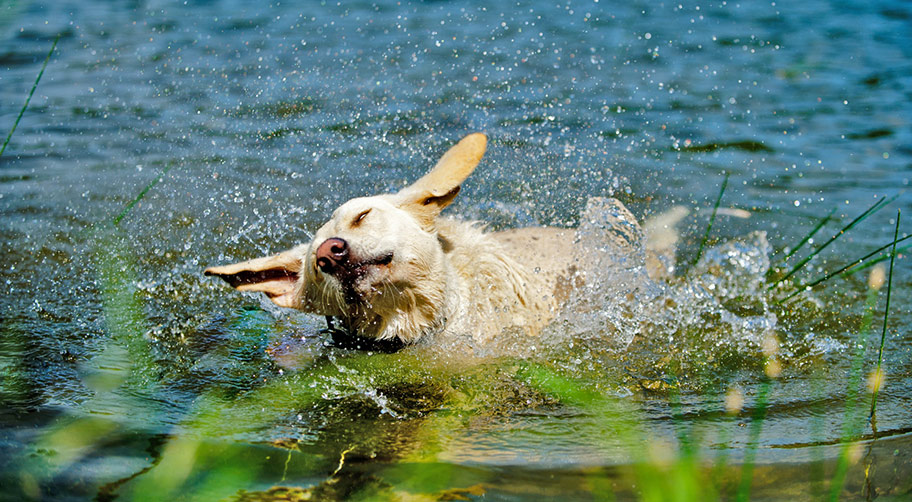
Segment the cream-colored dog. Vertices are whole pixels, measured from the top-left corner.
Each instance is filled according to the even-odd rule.
[[[440,217],[440,212],[455,198],[463,181],[472,173],[486,150],[487,138],[481,133],[468,135],[448,151],[428,174],[397,193],[352,199],[336,209],[329,221],[318,230],[311,242],[273,256],[207,269],[205,274],[219,276],[241,291],[263,291],[275,304],[337,319],[347,332],[376,340],[398,340],[408,345],[430,336],[464,335],[483,345],[506,328],[518,328],[534,336],[555,317],[573,289],[586,279],[579,274],[580,253],[575,249],[580,240],[575,230],[538,227],[486,233],[475,223]],[[632,245],[643,233],[621,203],[610,199],[608,203],[620,217],[620,224],[612,224],[619,246]]]

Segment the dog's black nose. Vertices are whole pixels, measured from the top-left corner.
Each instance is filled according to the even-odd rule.
[[[325,273],[331,273],[341,264],[347,261],[349,256],[349,248],[347,242],[340,238],[333,237],[328,239],[318,246],[316,253],[316,265]]]

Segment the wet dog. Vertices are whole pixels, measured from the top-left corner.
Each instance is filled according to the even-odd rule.
[[[474,344],[485,344],[509,327],[534,336],[556,316],[572,291],[588,279],[581,273],[583,257],[579,249],[583,239],[575,229],[536,227],[488,233],[478,224],[440,216],[441,211],[455,199],[464,180],[474,171],[487,147],[487,136],[477,133],[468,135],[447,151],[429,173],[397,193],[352,199],[336,209],[329,220],[316,233],[312,241],[276,255],[208,269],[204,273],[220,277],[240,291],[263,291],[275,304],[333,318],[348,332],[371,340],[390,340],[409,345],[431,337],[458,335],[471,337]],[[621,203],[613,199],[592,199],[584,218],[594,218],[592,207],[609,208],[598,213],[611,215],[609,239],[621,255],[636,253],[644,239],[639,225]],[[667,269],[655,258],[663,253],[650,253],[652,275],[662,275]]]

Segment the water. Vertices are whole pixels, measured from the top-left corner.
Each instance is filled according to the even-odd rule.
[[[900,194],[894,202],[832,244],[796,280],[811,280],[891,240],[896,208],[910,208],[912,85],[912,9],[905,1],[813,2],[794,4],[721,2],[611,5],[603,2],[335,4],[250,7],[245,2],[8,2],[0,5],[0,131],[11,128],[56,35],[62,36],[33,98],[0,162],[0,229],[3,249],[0,358],[0,477],[8,498],[156,498],[172,489],[186,498],[252,497],[277,485],[311,490],[326,497],[412,493],[517,500],[642,494],[643,486],[702,479],[731,499],[752,456],[754,499],[807,498],[831,489],[846,423],[859,423],[843,497],[908,496],[911,386],[909,264],[897,259],[884,363],[887,378],[874,424],[845,417],[856,386],[865,409],[870,398],[861,381],[874,369],[885,300],[882,291],[871,321],[866,321],[867,271],[837,279],[785,308],[766,290],[765,271],[835,207],[834,219],[814,239],[818,245],[881,197]],[[336,206],[351,197],[395,190],[414,180],[459,136],[476,129],[492,138],[487,156],[448,212],[489,222],[492,229],[532,225],[577,226],[589,196],[617,196],[641,219],[679,205],[689,207],[676,267],[683,278],[663,287],[660,302],[634,303],[635,330],[604,287],[576,300],[597,307],[552,328],[556,335],[518,353],[465,366],[412,352],[371,355],[326,347],[320,319],[277,310],[258,297],[238,295],[200,273],[206,266],[259,256],[305,241]],[[731,174],[721,207],[748,210],[748,219],[719,214],[699,264],[692,265],[725,174]],[[104,228],[160,175],[161,179],[112,231]],[[860,370],[853,370],[860,332],[870,322]],[[767,381],[765,359],[776,346],[777,378]]]

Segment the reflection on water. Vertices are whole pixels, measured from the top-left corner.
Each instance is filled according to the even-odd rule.
[[[804,498],[832,491],[847,459],[843,497],[908,496],[910,409],[909,265],[897,258],[885,350],[886,381],[873,424],[866,419],[870,398],[865,386],[879,347],[885,294],[868,290],[866,269],[779,304],[788,289],[767,285],[884,195],[899,198],[830,245],[794,278],[797,284],[821,276],[891,240],[896,208],[907,208],[912,136],[910,6],[902,1],[830,2],[800,3],[530,3],[521,7],[481,4],[348,2],[304,8],[289,2],[254,8],[242,2],[195,3],[15,2],[0,6],[0,131],[11,127],[57,34],[62,38],[0,164],[0,245],[3,251],[0,357],[0,482],[14,498],[157,498],[169,492],[191,498],[263,498],[273,486],[287,486],[286,496],[397,497],[404,493],[505,500],[557,497],[650,496],[648,485],[710,498],[745,490],[741,468],[755,458],[750,492],[755,499]],[[540,344],[465,365],[436,351],[366,354],[328,346],[321,319],[281,311],[257,297],[231,294],[200,274],[204,266],[258,256],[307,240],[332,209],[351,197],[395,190],[416,179],[448,144],[470,130],[484,130],[492,140],[488,154],[449,212],[488,222],[493,229],[533,225],[582,226],[584,238],[600,239],[598,221],[585,216],[590,197],[618,197],[641,219],[686,206],[674,280],[643,283],[639,264],[595,255],[592,271],[623,280],[596,282],[573,298],[576,315],[564,315]],[[730,176],[707,248],[697,251],[725,174]],[[782,250],[799,243],[832,210],[832,217],[792,259]],[[113,231],[104,227],[165,172]],[[843,436],[864,439],[844,449]]]

